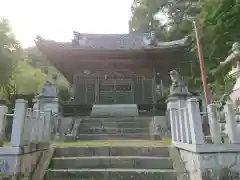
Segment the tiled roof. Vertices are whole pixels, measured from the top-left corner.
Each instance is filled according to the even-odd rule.
[[[186,45],[188,41],[188,38],[184,38],[180,40],[168,42],[156,42],[156,44],[152,45],[151,44],[151,35],[146,33],[144,34],[84,34],[78,33],[79,37],[80,35],[80,39],[77,43],[75,40],[75,45],[79,46],[79,47],[83,48],[112,49],[138,49],[145,48],[162,47],[166,47]]]
[[[81,35],[81,39],[79,41],[79,46],[84,47],[101,48],[112,49],[117,48],[115,49],[122,48],[133,48],[131,47],[137,48],[141,48],[145,46],[147,46],[146,45],[143,40],[143,36],[141,35],[121,34],[79,34]]]
[[[128,49],[132,50],[151,49],[165,49],[183,47],[187,47],[191,43],[191,39],[188,37],[179,40],[167,42],[155,41],[155,43],[153,43],[152,39],[150,34],[91,34],[77,33],[76,31],[76,33],[78,37],[73,39],[71,43],[70,42],[66,43],[61,42],[57,42],[49,40],[44,40],[43,38],[39,37],[37,38],[36,43],[39,46],[44,46],[45,48],[56,47],[67,48],[90,49],[95,49],[102,50],[100,49],[111,50],[119,50],[123,49],[127,50]]]

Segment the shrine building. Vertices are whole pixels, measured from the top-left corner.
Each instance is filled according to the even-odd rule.
[[[156,85],[160,84],[166,88],[170,86],[169,72],[173,69],[180,70],[181,75],[185,75],[189,74],[190,64],[192,64],[186,56],[191,42],[189,38],[185,38],[170,42],[160,42],[156,41],[153,34],[85,34],[74,32],[74,37],[72,42],[58,42],[51,40],[46,40],[40,37],[37,38],[36,45],[41,52],[59,71],[73,86],[74,95],[72,104],[78,106],[84,105],[86,106],[94,104],[136,104],[140,107],[153,107],[156,102]]]

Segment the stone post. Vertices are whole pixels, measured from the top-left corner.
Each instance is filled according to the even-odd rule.
[[[186,140],[186,135],[185,122],[184,109],[186,105],[186,100],[179,100],[179,111],[178,109],[179,113],[179,122],[180,136],[181,142],[184,142],[185,144]]]
[[[11,145],[16,147],[20,147],[20,146],[24,145],[23,139],[25,123],[26,113],[27,105],[27,101],[26,101],[22,99],[17,99],[15,104],[15,108],[13,120],[12,130],[11,141]]]
[[[51,126],[51,120],[52,112],[49,110],[47,110],[44,112],[46,120],[45,135],[46,133],[45,140],[46,142],[50,143],[51,139],[51,131],[52,133]]]
[[[220,144],[222,143],[221,140],[220,126],[218,121],[217,110],[217,106],[214,104],[209,104],[207,107],[208,116],[209,120],[210,132],[212,140],[214,144]]]
[[[233,105],[231,101],[227,101],[226,106],[225,104],[224,110],[226,118],[226,123],[227,131],[229,138],[230,142],[233,143],[240,143],[240,137],[238,136],[237,127],[237,123],[235,119],[236,116],[234,110]]]
[[[31,129],[30,132],[30,142],[32,143],[36,143],[35,133],[36,133],[37,128],[38,128],[36,124],[36,116],[35,111],[36,110],[32,109],[30,120],[30,125]]]
[[[45,122],[45,117],[44,112],[40,112],[39,125],[39,136],[38,134],[39,138],[39,141],[40,143],[44,141],[44,132],[45,128],[44,130],[45,126],[44,128]]]
[[[203,132],[202,123],[199,106],[198,100],[195,98],[191,98],[187,100],[187,106],[189,118],[189,122],[191,134],[192,144],[204,144],[204,136]]]
[[[184,122],[185,127],[183,128],[185,128],[186,138],[186,143],[187,143],[191,144],[192,142],[191,133],[189,121],[188,109],[186,107],[183,109],[184,113],[183,111],[184,115],[184,119],[185,123]]]
[[[177,141],[177,126],[176,121],[177,123],[176,118],[176,109],[173,108],[175,107],[173,103],[174,102],[170,102],[168,103],[169,109],[169,115],[171,128],[171,132],[172,140],[173,142]]]
[[[32,110],[31,108],[27,108],[25,119],[25,128],[23,133],[24,135],[24,144],[29,144],[31,141],[31,130],[33,125],[32,122]]]
[[[34,126],[33,130],[35,131],[32,131],[32,138],[34,143],[37,144],[38,143],[38,139],[39,125],[39,121],[40,111],[38,110],[34,110],[33,113],[33,120]]]
[[[177,71],[174,70],[170,72],[171,79],[172,81],[172,85],[170,89],[170,95],[168,96],[167,103],[167,109],[171,111],[171,109],[175,109],[175,118],[170,120],[172,125],[171,124],[171,128],[174,124],[175,127],[176,133],[175,138],[176,136],[176,141],[181,142],[187,142],[187,138],[186,136],[190,133],[185,131],[190,131],[190,129],[186,129],[186,127],[189,127],[188,119],[185,118],[184,109],[186,105],[186,101],[191,95],[191,93],[189,93],[188,89],[182,78],[183,77],[180,77]],[[177,121],[174,123],[173,122],[173,121]]]
[[[52,76],[51,78],[46,79],[44,86],[37,97],[36,98],[36,106],[38,106],[41,113],[42,112],[48,111],[50,110],[52,114],[59,114],[60,105],[58,97],[58,91],[56,85],[56,78],[55,80]],[[60,133],[58,132],[56,132],[56,139],[59,139],[60,137]],[[56,123],[59,125],[62,123],[60,122]]]
[[[5,135],[5,129],[6,127],[5,128],[6,122],[6,116],[8,109],[6,106],[2,105],[0,105],[0,141],[4,141]]]
[[[175,109],[174,112],[175,118],[174,118],[176,122],[175,121],[176,129],[176,140],[177,142],[181,142],[181,134],[180,125],[180,121],[179,114],[180,116],[179,111],[179,109]]]

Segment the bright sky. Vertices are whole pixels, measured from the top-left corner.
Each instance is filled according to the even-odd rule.
[[[128,23],[131,13],[131,5],[134,0],[2,0],[0,8],[0,16],[9,19],[12,28],[17,38],[24,47],[30,46],[34,44],[33,39],[38,35],[39,35],[46,39],[50,39],[58,41],[71,41],[73,36],[71,32],[75,30],[84,33],[128,33]]]

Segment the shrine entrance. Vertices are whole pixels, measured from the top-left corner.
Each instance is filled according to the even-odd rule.
[[[102,76],[101,77],[97,76],[89,76],[85,77],[79,76],[75,78],[75,83],[74,104],[80,105],[83,104],[152,104],[154,101],[154,87],[155,79],[150,77],[149,78],[145,78],[133,76],[117,77],[108,77],[106,78]]]
[[[98,99],[100,104],[129,104],[134,103],[134,97],[133,84],[133,80],[131,79],[99,79],[99,99]]]

